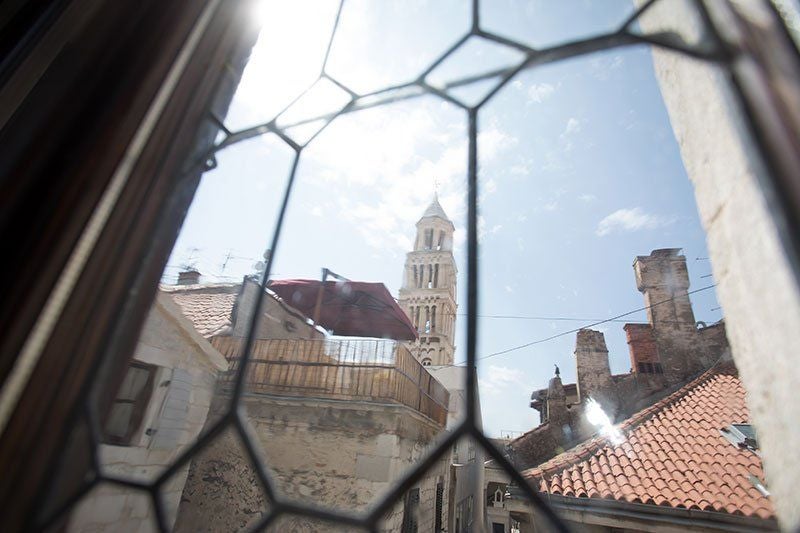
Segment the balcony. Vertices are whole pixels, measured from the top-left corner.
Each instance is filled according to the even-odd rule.
[[[446,423],[449,393],[445,387],[431,376],[403,345],[393,340],[327,340],[268,339],[254,341],[251,360],[246,372],[245,387],[248,393],[298,397],[390,402],[410,407],[444,427]],[[214,337],[211,344],[230,362],[230,369],[222,379],[224,384],[231,383],[239,362],[244,339],[240,337]]]

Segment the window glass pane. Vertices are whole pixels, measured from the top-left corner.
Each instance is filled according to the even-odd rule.
[[[664,1],[633,26],[639,37],[628,42],[621,33],[537,55],[525,46],[547,47],[617,29],[639,4],[626,1],[605,3],[481,2],[481,28],[521,41],[517,45],[468,30],[468,3],[346,2],[335,34],[336,4],[267,5],[264,30],[239,88],[216,153],[217,167],[205,173],[169,260],[134,356],[168,367],[171,378],[157,386],[158,415],[135,450],[100,456],[104,467],[155,478],[207,431],[222,435],[193,456],[161,487],[172,523],[189,527],[254,527],[270,516],[263,476],[269,474],[277,498],[348,512],[366,513],[443,442],[447,444],[407,491],[386,506],[381,525],[390,531],[549,529],[535,496],[551,502],[603,498],[606,505],[654,505],[722,514],[773,524],[761,456],[735,445],[718,454],[721,428],[749,421],[744,388],[731,352],[714,276],[727,276],[738,259],[712,266],[709,256],[725,259],[732,222],[751,213],[749,201],[725,204],[751,178],[746,154],[725,148],[722,164],[705,151],[730,118],[722,71],[642,44],[646,36],[660,35],[676,45],[710,46],[695,16],[668,21],[657,35],[658,21],[672,16]],[[108,416],[108,434],[119,439],[131,433],[134,415],[143,410],[149,370],[132,367]],[[468,214],[475,214],[477,287],[467,287]],[[327,528],[317,520],[285,515],[269,525],[272,530]],[[475,353],[468,353],[467,314],[472,309],[479,325]],[[477,360],[475,404],[469,404],[467,359]],[[389,88],[361,99],[360,93],[413,79],[413,88]],[[509,464],[522,472],[534,489],[512,483]],[[701,489],[687,489],[679,471],[696,474]],[[694,118],[709,109],[723,112],[724,119],[700,121]],[[468,206],[470,177],[477,181],[477,205]],[[471,431],[481,431],[495,447],[487,450]],[[437,53],[462,43],[435,65]],[[479,110],[466,110],[499,89]],[[687,438],[699,453],[683,454]],[[328,40],[332,36],[328,65],[323,63]],[[578,530],[582,517],[566,516]],[[466,305],[477,292],[478,309]]]
[[[345,1],[338,31],[331,49],[329,71],[333,77],[342,80],[358,93],[365,93],[412,80],[469,29],[469,2],[465,0],[445,0],[429,3],[392,0],[377,2],[367,0]]]
[[[134,403],[124,402],[126,403],[118,402],[112,406],[106,426],[106,432],[108,436],[117,439],[124,439],[127,435],[129,431],[131,420],[135,407]]]
[[[619,28],[623,23],[635,10],[635,2],[624,0],[561,0],[557,2],[549,2],[542,0],[498,0],[480,2],[482,23],[486,29],[537,48],[550,47],[574,40],[611,32]]]
[[[133,366],[128,371],[118,394],[117,398],[121,400],[136,400],[139,396],[144,388],[147,384],[151,374],[151,370],[144,368]]]

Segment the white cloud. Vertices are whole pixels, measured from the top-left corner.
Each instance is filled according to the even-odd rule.
[[[580,131],[581,127],[580,121],[574,117],[570,117],[567,122],[565,129],[561,135],[563,137],[571,135]]]
[[[486,373],[484,378],[479,379],[479,383],[481,394],[492,395],[506,394],[511,390],[519,388],[527,390],[529,384],[526,379],[525,373],[520,370],[496,365],[490,365]]]
[[[322,210],[319,206],[315,206],[310,210],[310,214],[316,217],[321,217],[323,214]]]
[[[507,293],[512,294],[514,293],[514,291],[512,287],[508,285],[505,285],[504,288]]]
[[[496,234],[504,227],[500,224],[494,224],[491,228],[487,228],[487,225],[485,217],[479,214],[477,222],[477,226],[478,238],[479,242],[483,242],[486,236]]]
[[[592,59],[590,63],[591,70],[595,78],[603,81],[609,79],[611,72],[620,68],[624,65],[624,58],[620,55],[609,56],[607,55],[602,55]]]
[[[540,167],[541,171],[551,173],[557,173],[566,171],[569,167],[569,161],[566,161],[562,154],[550,150],[545,153],[544,160]],[[572,146],[571,141],[568,141],[565,151],[569,151]],[[562,141],[564,138],[562,135]]]
[[[531,164],[528,160],[527,162],[512,165],[509,170],[509,173],[513,175],[520,175],[527,176],[531,171]]]
[[[567,122],[563,131],[559,137],[564,145],[564,152],[570,152],[573,146],[572,137],[581,131],[582,127],[581,123],[576,117],[570,117]]]
[[[527,93],[528,97],[528,103],[540,103],[552,95],[556,88],[552,84],[546,83],[540,83],[538,84],[534,84],[530,86]]]
[[[554,211],[558,209],[558,202],[554,200],[547,203],[542,206],[543,211],[547,211],[551,212]]]
[[[579,196],[578,195],[578,200],[587,203],[593,202],[597,200],[597,197],[593,194],[583,194]]]
[[[301,180],[320,183],[339,189],[333,210],[352,223],[367,244],[382,249],[393,248],[392,253],[401,253],[409,249],[414,225],[434,194],[434,182],[438,183],[439,200],[457,228],[453,244],[457,249],[463,245],[465,236],[463,228],[466,211],[464,185],[467,163],[467,136],[463,116],[452,108],[441,108],[435,100],[423,105],[397,105],[340,117],[310,145],[301,161]],[[517,144],[518,140],[504,131],[496,122],[489,121],[478,135],[479,151],[482,165],[490,162],[506,149]],[[497,182],[490,177],[481,183],[481,196],[492,194],[497,190]],[[492,233],[500,228],[491,228]]]
[[[630,232],[645,229],[654,229],[666,226],[674,223],[675,217],[666,217],[647,213],[640,207],[636,207],[629,209],[620,209],[608,215],[599,222],[596,230],[596,234],[601,237],[614,232]]]
[[[496,122],[491,122],[489,126],[481,131],[478,135],[478,146],[480,158],[484,160],[488,160],[493,158],[503,149],[515,146],[518,142],[518,139],[508,134],[500,128]],[[464,148],[466,151],[466,143]]]

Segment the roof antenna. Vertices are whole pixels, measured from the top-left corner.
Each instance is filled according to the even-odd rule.
[[[438,198],[438,193],[439,185],[438,176],[436,177],[434,177],[434,195],[437,200]]]

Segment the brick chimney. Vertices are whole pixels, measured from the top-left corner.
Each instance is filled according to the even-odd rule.
[[[599,401],[608,396],[613,387],[608,357],[608,351],[602,332],[588,329],[582,329],[577,332],[575,350],[578,384],[578,393],[581,403],[591,397]]]
[[[663,374],[663,369],[660,360],[652,326],[648,324],[634,324],[630,323],[624,325],[630,356],[632,372],[643,374]]]
[[[179,285],[195,285],[200,283],[200,272],[194,269],[180,272],[179,271],[177,283]]]

